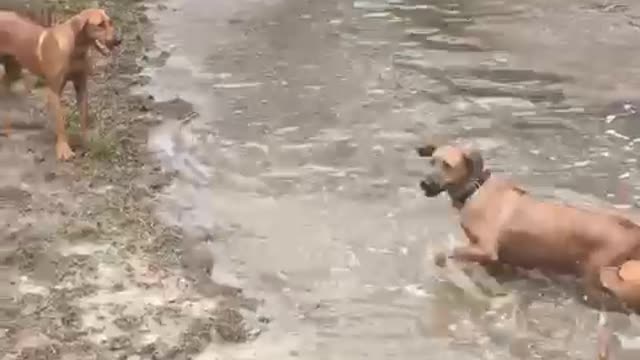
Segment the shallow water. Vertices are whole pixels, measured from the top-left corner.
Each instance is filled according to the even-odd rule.
[[[171,54],[164,65],[149,69],[151,83],[144,89],[160,100],[179,97],[192,103],[199,116],[189,121],[168,120],[151,134],[149,144],[165,167],[180,174],[161,199],[157,214],[166,222],[182,226],[187,232],[205,229],[215,237],[212,247],[218,261],[213,276],[219,281],[239,286],[266,302],[259,311],[274,319],[254,344],[214,346],[199,358],[267,359],[278,358],[331,359],[425,359],[594,359],[596,312],[576,302],[571,283],[564,288],[545,279],[515,281],[502,286],[511,296],[490,298],[460,273],[443,274],[431,265],[430,255],[451,246],[461,234],[446,199],[428,200],[417,189],[421,166],[412,149],[428,135],[453,139],[481,148],[492,170],[513,177],[537,195],[575,202],[636,207],[638,175],[635,148],[640,131],[636,109],[640,78],[636,57],[640,22],[640,6],[590,1],[391,0],[387,1],[297,0],[244,1],[172,0],[165,9],[152,9],[157,44]],[[634,319],[611,315],[613,327],[628,340],[640,331]],[[622,358],[633,357],[633,343],[625,340]],[[482,285],[490,279],[480,272],[472,276]]]

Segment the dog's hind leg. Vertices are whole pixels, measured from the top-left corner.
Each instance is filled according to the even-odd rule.
[[[17,81],[21,78],[22,68],[18,61],[13,56],[5,55],[0,57],[0,61],[4,66],[5,73],[2,79],[2,84],[4,93],[3,96],[9,96],[11,92],[11,88],[13,83]],[[3,131],[3,135],[8,137],[11,132],[11,122],[10,115],[6,114],[4,121]]]
[[[22,67],[15,57],[9,55],[0,56],[0,63],[4,64],[5,73],[2,80],[3,85],[6,90],[10,91],[12,84],[21,79],[22,75]]]

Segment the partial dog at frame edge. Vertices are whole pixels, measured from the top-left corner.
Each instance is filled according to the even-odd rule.
[[[427,197],[434,197],[446,192],[459,213],[461,226],[469,242],[466,246],[456,247],[450,255],[437,255],[437,263],[443,266],[447,259],[476,262],[486,266],[507,266],[525,269],[538,269],[546,273],[572,274],[582,279],[587,302],[593,306],[617,311],[640,310],[640,226],[627,218],[608,210],[579,208],[563,204],[538,200],[512,182],[494,175],[484,167],[484,160],[479,151],[452,145],[439,146],[430,144],[417,149],[419,156],[429,159],[427,174],[419,185]],[[628,308],[623,308],[619,302],[611,307],[611,293]]]
[[[69,146],[66,130],[66,120],[60,97],[68,81],[73,82],[80,119],[80,123],[83,138],[86,142],[88,121],[88,80],[91,70],[88,54],[90,48],[94,48],[104,56],[108,56],[114,48],[122,43],[117,34],[112,21],[103,9],[86,9],[62,23],[49,27],[45,27],[28,18],[14,12],[0,11],[0,62],[4,64],[5,72],[2,83],[6,89],[10,90],[12,84],[21,78],[23,67],[35,75],[43,78],[46,84],[49,110],[55,121],[56,143],[56,155],[59,160],[69,160],[75,155]]]

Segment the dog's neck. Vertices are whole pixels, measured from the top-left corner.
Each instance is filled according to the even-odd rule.
[[[468,199],[470,199],[477,191],[486,181],[491,176],[491,172],[488,170],[484,170],[472,177],[464,184],[448,190],[449,195],[455,208],[460,209],[464,206]]]

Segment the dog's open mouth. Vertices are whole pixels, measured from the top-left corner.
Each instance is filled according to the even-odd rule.
[[[105,43],[100,40],[95,40],[94,43],[95,48],[104,56],[108,56],[111,52],[109,48],[105,45]]]

